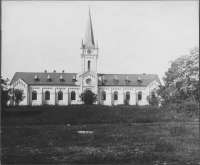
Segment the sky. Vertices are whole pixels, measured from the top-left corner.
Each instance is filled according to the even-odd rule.
[[[16,72],[45,72],[43,70],[61,72],[64,70],[69,73],[81,73],[81,61],[80,57],[81,51],[81,41],[85,36],[88,14],[90,5],[91,16],[95,42],[98,41],[99,53],[97,69],[98,73],[125,74],[157,74],[162,82],[162,78],[170,66],[170,61],[176,60],[182,55],[189,54],[190,49],[199,45],[199,28],[198,5],[197,1],[2,1],[2,63],[1,67],[2,73],[2,78],[11,80]]]

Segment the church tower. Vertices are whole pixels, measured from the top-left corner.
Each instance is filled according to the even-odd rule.
[[[90,9],[89,12],[86,30],[84,42],[82,39],[81,46],[82,52],[80,56],[81,58],[81,74],[79,75],[80,81],[80,93],[91,92],[98,94],[98,81],[97,68],[98,50],[98,45],[96,41],[96,44],[95,44],[91,18]]]
[[[87,71],[90,71],[94,73],[95,74],[97,74],[97,67],[98,49],[98,44],[96,41],[96,46],[95,46],[93,30],[92,25],[90,10],[89,11],[88,20],[86,30],[84,43],[82,39],[81,47],[82,51],[81,58],[81,73],[83,73]]]

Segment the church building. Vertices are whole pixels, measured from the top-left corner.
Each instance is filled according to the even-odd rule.
[[[46,70],[43,72],[16,72],[10,84],[12,89],[23,89],[25,98],[19,105],[62,105],[83,104],[80,97],[81,93],[86,93],[90,92],[94,93],[98,95],[98,100],[95,104],[108,105],[113,105],[124,104],[125,99],[129,100],[130,105],[148,105],[147,97],[153,89],[158,87],[161,83],[157,75],[157,74],[113,74],[102,74],[97,72],[98,63],[99,51],[98,43],[94,41],[94,37],[91,18],[90,12],[89,10],[89,14],[86,31],[84,42],[82,40],[81,47],[81,52],[80,56],[81,64],[80,69],[81,69],[80,73],[65,73],[64,71],[60,72],[47,72]]]

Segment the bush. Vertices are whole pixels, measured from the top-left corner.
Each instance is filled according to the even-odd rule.
[[[183,100],[179,102],[175,103],[170,103],[167,105],[166,106],[170,109],[177,112],[178,113],[182,113],[190,117],[199,117],[199,103],[193,100],[187,99],[189,100]]]
[[[152,91],[148,97],[147,95],[147,100],[149,104],[149,105],[154,106],[158,106],[160,103],[160,99],[158,95],[157,97],[156,91]]]
[[[196,116],[200,116],[198,115],[199,113],[199,103],[195,101],[191,100],[186,100],[185,102],[184,100],[180,106],[180,111],[185,113],[186,114],[190,117]]]
[[[85,92],[87,93],[81,93],[81,95],[79,97],[81,98],[81,102],[82,101],[87,105],[91,105],[97,101],[98,95],[94,93],[90,92]]]
[[[129,100],[127,99],[124,100],[124,105],[129,105]]]

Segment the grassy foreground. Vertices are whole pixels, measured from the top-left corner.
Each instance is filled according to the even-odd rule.
[[[157,164],[161,164],[165,163],[170,164],[196,164],[200,162],[199,158],[198,137],[198,123],[176,115],[162,112],[158,109],[145,107],[141,108],[129,106],[125,107],[87,106],[70,106],[68,107],[29,107],[25,107],[4,109],[2,113],[1,143],[1,160],[2,164],[61,164],[70,163],[95,164],[118,163]],[[80,134],[76,131],[93,131],[93,134]]]
[[[172,112],[167,112],[162,110],[155,107],[145,106],[141,107],[137,106],[114,106],[114,107],[98,105],[90,105],[92,106],[84,105],[74,105],[72,106],[34,106],[36,107],[29,106],[9,107],[3,108],[2,113],[2,119],[1,124],[4,126],[13,126],[22,125],[20,126],[28,125],[32,126],[55,125],[65,125],[69,124],[73,125],[86,124],[105,124],[126,123],[150,123],[172,121],[185,121],[190,119],[182,115],[179,115]]]

